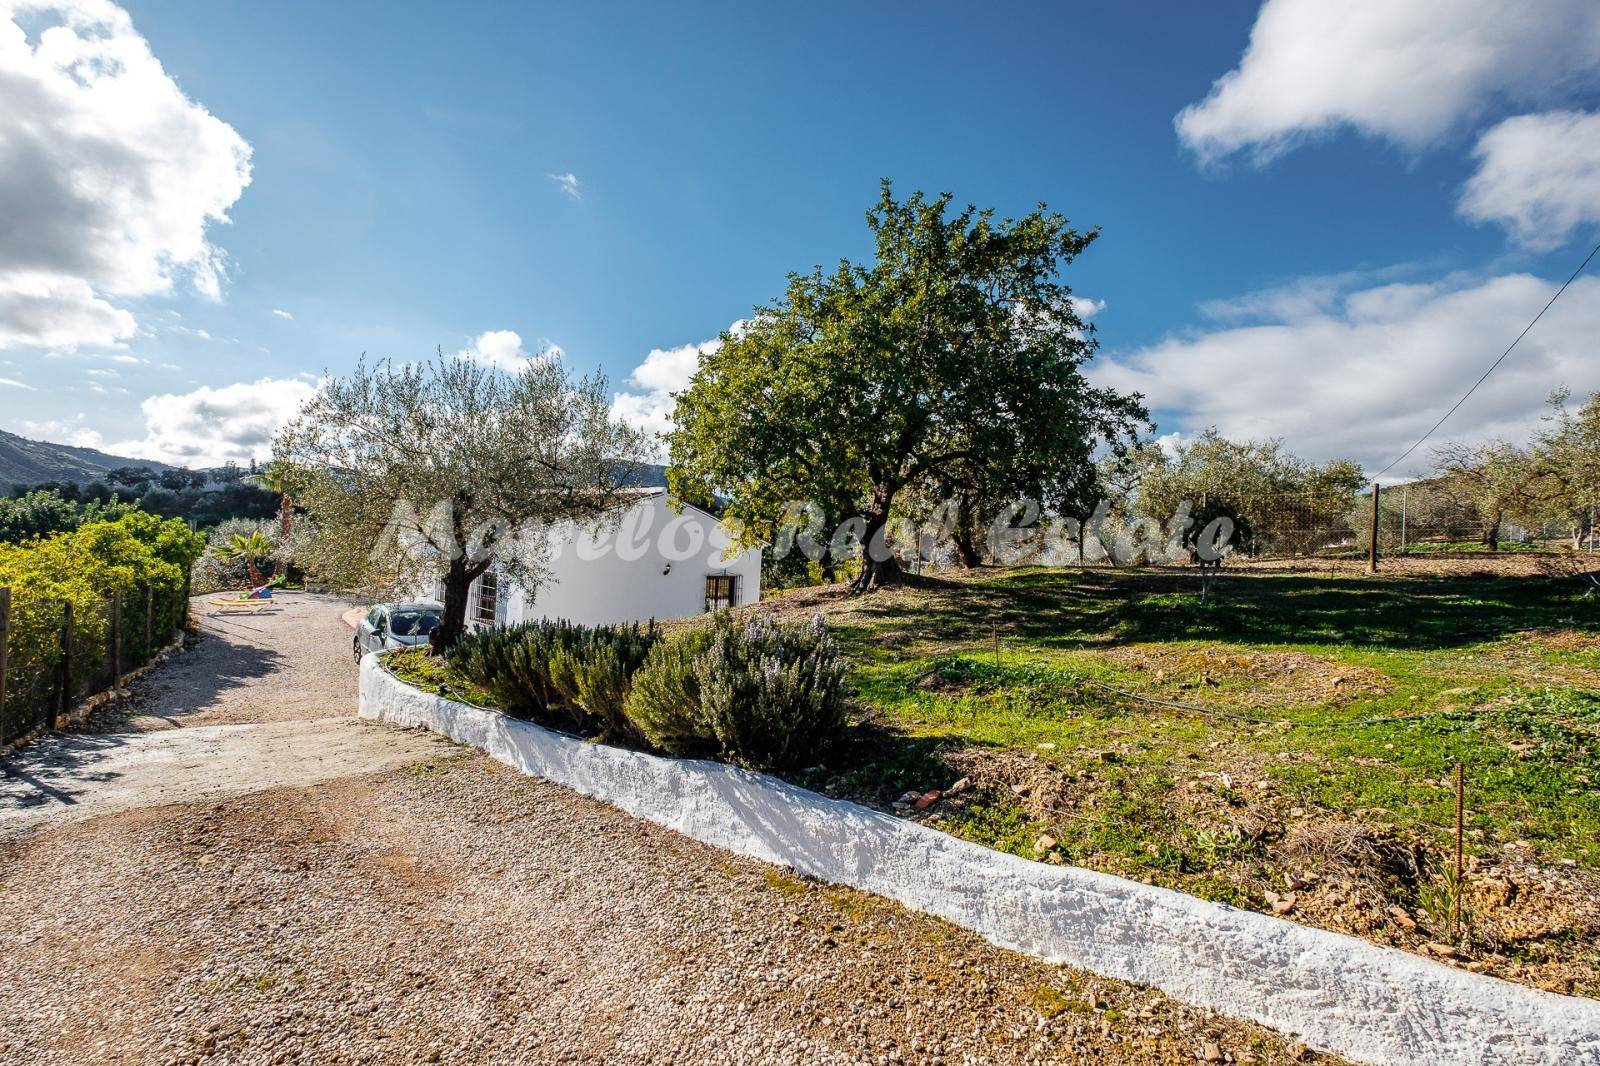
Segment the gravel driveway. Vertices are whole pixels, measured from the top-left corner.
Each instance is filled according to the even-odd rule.
[[[708,847],[432,738],[384,729],[415,748],[402,766],[199,801],[135,807],[95,817],[36,821],[0,845],[0,1062],[669,1062],[854,1063],[1288,1061],[1314,1058],[1264,1029],[1220,1019],[1148,991],[1028,960],[877,897],[814,882]],[[353,709],[354,671],[336,603],[306,599],[244,633],[212,633],[141,686],[150,715],[132,724],[155,732],[265,723],[260,730],[340,730],[327,715]]]
[[[203,617],[203,636],[192,650],[170,658],[135,685],[135,706],[141,712],[104,730],[47,736],[0,763],[0,840],[38,828],[139,807],[212,798],[390,768],[428,757],[445,745],[441,739],[389,729],[352,717],[357,695],[350,632],[338,618],[343,602],[326,596],[285,596],[269,616]]]

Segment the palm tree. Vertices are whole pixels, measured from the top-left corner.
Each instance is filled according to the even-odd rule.
[[[281,539],[286,544],[290,541],[292,529],[291,470],[287,465],[279,461],[269,461],[240,480],[280,495],[279,516]]]
[[[263,583],[260,564],[273,558],[274,547],[270,539],[258,531],[247,534],[234,534],[229,538],[229,543],[217,553],[224,558],[245,563],[252,588],[257,587]]]

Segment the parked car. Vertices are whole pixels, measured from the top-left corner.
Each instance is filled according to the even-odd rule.
[[[355,659],[359,661],[365,653],[426,644],[434,628],[439,624],[443,607],[429,603],[394,603],[377,605],[371,608],[357,625],[353,647]]]

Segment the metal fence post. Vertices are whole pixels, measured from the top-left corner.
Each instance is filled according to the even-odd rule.
[[[11,600],[11,590],[7,587],[0,587],[0,730],[4,729],[4,714],[6,698],[9,651]]]
[[[70,708],[72,691],[73,657],[73,634],[74,630],[73,607],[71,601],[63,601],[63,611],[61,636],[62,652],[60,672],[60,688],[58,701],[53,701],[50,708],[48,726],[52,731],[59,727],[59,718],[67,713]]]
[[[122,595],[120,591],[113,593],[112,599],[111,636],[112,666],[112,691],[114,696],[122,686]]]

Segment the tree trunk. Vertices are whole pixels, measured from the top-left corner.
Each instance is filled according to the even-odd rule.
[[[897,558],[891,557],[880,561],[864,555],[862,561],[862,569],[851,585],[851,594],[859,594],[898,582],[903,575],[903,570]]]
[[[465,631],[465,618],[469,604],[471,583],[483,572],[483,567],[471,567],[465,560],[457,558],[451,561],[444,580],[445,592],[441,620],[430,635],[430,645],[436,653],[445,653],[460,640]]]
[[[982,565],[982,556],[976,544],[976,504],[964,498],[959,498],[957,502],[957,512],[952,531],[952,538],[960,564],[968,570]]]
[[[283,494],[280,499],[279,516],[281,537],[286,542],[290,539],[292,531],[292,503],[290,498],[287,494]]]
[[[887,551],[882,551],[884,558],[874,558],[873,546],[875,541],[879,541],[888,522],[889,516],[887,503],[883,503],[872,515],[868,516],[862,539],[862,570],[851,585],[851,594],[859,594],[897,582],[902,575],[902,569],[897,558]]]
[[[1486,528],[1483,537],[1483,541],[1492,553],[1498,551],[1499,537],[1502,520],[1500,516],[1496,515]]]

